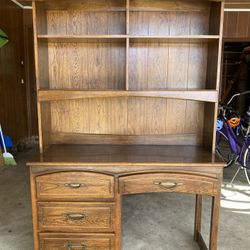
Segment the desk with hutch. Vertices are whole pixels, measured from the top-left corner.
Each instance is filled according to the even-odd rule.
[[[121,250],[121,200],[123,195],[162,192],[174,192],[196,194],[194,238],[202,249],[207,249],[201,234],[202,195],[212,196],[211,227],[209,250],[217,250],[217,241],[220,199],[220,187],[222,179],[223,164],[214,156],[215,142],[215,132],[220,74],[223,14],[223,1],[197,0],[38,0],[33,2],[33,12],[38,104],[38,114],[40,145],[40,154],[29,163],[30,171],[35,250],[73,250],[77,249],[94,250]]]

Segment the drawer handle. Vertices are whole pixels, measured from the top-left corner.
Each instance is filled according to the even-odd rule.
[[[65,248],[68,250],[72,250],[76,249],[85,250],[87,249],[87,245],[83,244],[73,244],[69,243],[65,245]]]
[[[67,187],[74,189],[77,189],[86,185],[82,183],[65,183],[64,186]]]
[[[71,220],[77,221],[78,220],[82,220],[86,219],[86,215],[81,213],[64,213],[64,216]]]
[[[155,180],[154,185],[157,185],[161,187],[161,188],[168,189],[175,188],[175,187],[183,185],[183,183],[172,182],[166,181],[156,181]]]

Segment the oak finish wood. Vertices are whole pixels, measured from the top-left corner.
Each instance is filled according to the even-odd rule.
[[[102,174],[90,173],[75,172],[71,172],[61,173],[55,173],[46,175],[38,176],[36,179],[36,190],[38,200],[70,200],[74,201],[79,200],[95,200],[110,199],[114,198],[114,177]]]
[[[194,146],[198,146],[203,144],[202,138],[202,134],[194,134],[190,133],[182,134],[170,134],[148,135],[150,134],[144,135],[121,135],[101,134],[103,135],[97,134],[76,133],[54,132],[56,133],[51,133],[50,138],[50,142],[53,144],[68,144],[72,145],[76,144],[77,145],[85,144],[100,145],[100,139],[103,145],[108,145],[112,144],[117,145],[129,145],[133,144],[144,145],[180,145],[188,146],[186,145]]]
[[[120,185],[119,189],[122,194],[131,194],[163,192],[172,192],[191,193],[203,195],[210,195],[214,192],[216,195],[218,187],[215,180],[207,178],[202,176],[188,175],[183,174],[182,176],[174,174],[169,173],[165,174],[161,173],[152,174],[151,175],[145,174],[141,174],[125,176],[120,178]]]
[[[218,92],[213,90],[182,90],[156,91],[121,91],[92,91],[70,90],[40,90],[38,93],[39,102],[50,101],[66,100],[73,99],[94,98],[115,97],[146,97],[159,98],[180,99],[193,100],[197,101],[216,102],[218,98]]]
[[[225,165],[216,155],[211,154],[209,150],[202,147],[192,146],[177,146],[155,145],[102,145],[51,145],[42,155],[38,155],[31,160],[27,165],[34,166],[48,166],[57,165],[61,166],[66,165],[70,166],[74,165],[85,166],[89,164],[96,166],[99,165],[120,165],[131,166],[136,165],[153,166],[157,166],[161,165],[166,166],[184,166],[188,168],[192,166],[210,166],[211,168],[220,166],[221,168]]]
[[[243,12],[232,11],[228,12],[225,12],[224,28],[224,32],[223,37],[225,41],[249,41],[250,35],[250,13],[246,11],[247,12]]]
[[[34,4],[35,40],[39,97],[40,150],[53,143],[72,143],[76,141],[83,143],[89,143],[89,139],[84,139],[84,135],[96,137],[100,133],[100,140],[104,134],[125,136],[129,135],[146,136],[156,136],[161,135],[166,138],[169,134],[182,135],[185,139],[187,134],[193,134],[189,141],[177,139],[176,144],[202,144],[204,140],[195,140],[204,131],[209,131],[207,141],[212,141],[215,123],[206,124],[203,114],[208,105],[207,102],[217,102],[220,55],[221,32],[220,23],[222,5],[218,2],[202,1],[121,1],[117,2],[110,0],[103,4],[97,0],[93,2],[83,1],[74,1],[68,5],[65,1],[39,1]],[[208,146],[214,151],[214,139]],[[144,140],[126,140],[137,143]],[[191,102],[186,100],[201,101],[205,103]],[[183,123],[175,126],[175,121]],[[112,143],[122,143],[112,139]],[[158,140],[148,140],[154,144]],[[172,114],[178,108],[178,113]],[[112,123],[108,120],[112,116]],[[51,103],[45,105],[45,101]],[[80,109],[83,113],[79,114]]]
[[[194,239],[195,241],[199,241],[199,239],[200,235],[199,235],[201,232],[201,227],[202,211],[202,195],[196,194],[195,209],[195,217],[194,234]]]
[[[39,234],[40,244],[40,249],[43,250],[58,250],[67,249],[67,245],[68,247],[72,246],[72,250],[75,249],[84,249],[84,247],[90,250],[114,250],[114,238],[115,238],[113,234],[82,234],[78,233],[72,234],[55,234],[41,233]]]
[[[50,173],[61,172],[71,172],[73,168],[78,171],[84,171],[87,173],[91,171],[107,172],[116,176],[117,184],[115,184],[116,195],[115,216],[115,231],[117,235],[115,249],[120,249],[120,215],[121,211],[120,204],[121,190],[118,186],[120,182],[121,187],[124,179],[130,180],[129,176],[133,177],[131,180],[133,184],[134,182],[133,176],[137,175],[138,176],[142,175],[149,179],[156,176],[171,178],[171,176],[176,176],[178,180],[183,180],[183,177],[189,175],[193,175],[198,182],[199,176],[208,180],[213,180],[218,189],[210,189],[211,193],[207,189],[209,195],[219,198],[223,164],[219,163],[209,164],[190,164],[191,168],[177,163],[170,165],[166,164],[164,165],[158,164],[150,166],[150,164],[140,163],[135,163],[131,165],[127,162],[126,164],[122,163],[111,163],[98,165],[95,163],[85,163],[83,166],[83,161],[81,162],[82,166],[77,163],[63,166],[59,162],[47,167],[48,163],[40,161],[40,165],[33,165],[31,168],[31,179],[35,180],[35,176],[38,176]],[[46,231],[51,229],[55,229],[57,224],[63,223],[65,227],[61,227],[51,232],[56,233],[67,230],[69,232],[80,231],[85,232],[84,228],[77,227],[73,229],[71,228],[72,222],[71,222],[69,227],[65,221],[61,222],[60,217],[61,211],[68,212],[68,210],[76,212],[83,212],[84,208],[87,206],[93,207],[90,212],[92,212],[95,217],[95,207],[99,207],[105,204],[104,207],[112,203],[83,203],[75,202],[77,203],[55,202],[38,202],[37,205],[47,208],[49,212],[39,214],[47,215],[51,212],[50,208],[55,210],[54,214],[60,214],[51,222],[55,223],[50,228],[46,227]],[[218,208],[214,206],[211,223],[211,242],[216,242],[216,231],[218,228],[217,224]],[[198,230],[197,235],[197,241],[202,249],[206,249],[204,244],[204,240]],[[216,249],[216,245],[215,244],[209,248],[211,249]],[[195,217],[199,220],[200,216],[198,212]],[[197,210],[202,211],[197,202]],[[156,170],[155,165],[160,172],[155,173]],[[107,229],[100,229],[103,233]],[[162,189],[157,192],[166,192]],[[100,218],[102,222],[104,217],[102,216]],[[90,228],[87,232],[93,232]],[[65,233],[64,238],[69,237]],[[96,233],[100,231],[95,228]],[[196,228],[199,229],[199,224]],[[200,224],[201,220],[197,223]],[[202,182],[200,184],[202,188]],[[51,219],[48,219],[49,223]]]
[[[217,235],[218,231],[219,199],[223,165],[214,154],[215,138],[215,124],[217,112],[220,71],[220,63],[222,39],[223,5],[222,1],[178,0],[105,0],[77,0],[45,1],[33,1],[34,33],[38,99],[40,142],[40,154],[28,164],[31,171],[32,205],[34,225],[35,250],[51,248],[57,250],[70,243],[77,249],[84,242],[90,244],[90,249],[121,249],[121,233],[122,195],[153,192],[178,192],[191,193],[197,195],[195,222],[195,239],[201,248],[206,249],[201,233],[201,195],[208,195],[214,199],[211,223],[210,250],[216,250]]]
[[[38,217],[39,223],[38,227],[40,232],[114,232],[114,205],[111,203],[76,203],[72,202],[68,203],[64,202],[57,203],[53,202],[38,202]]]

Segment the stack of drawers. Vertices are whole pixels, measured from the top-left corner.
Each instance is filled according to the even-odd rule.
[[[46,175],[32,176],[35,187],[35,206],[33,206],[37,211],[37,218],[35,218],[34,228],[37,234],[39,249],[44,250],[73,250],[77,249],[90,250],[109,250],[114,249],[115,229],[115,200],[114,196],[115,192],[114,177],[109,175],[97,173],[85,172],[71,171],[67,172],[46,173]]]

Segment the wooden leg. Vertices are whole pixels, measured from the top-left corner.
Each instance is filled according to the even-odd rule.
[[[219,223],[220,205],[220,194],[218,194],[218,195],[212,198],[212,207],[211,218],[210,235],[210,240],[209,249],[212,250],[217,250],[218,232]]]
[[[200,195],[196,195],[196,199],[195,212],[195,218],[194,235],[194,240],[197,241],[198,241],[198,238],[201,231],[201,225],[202,209],[202,196]]]
[[[121,197],[120,193],[117,192],[118,188],[118,179],[116,182],[116,186],[115,203],[115,212],[116,216],[115,221],[115,250],[120,250],[121,248],[121,204]]]

